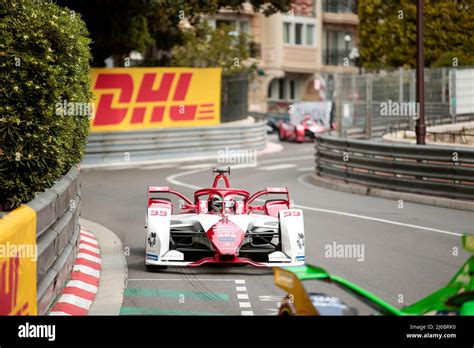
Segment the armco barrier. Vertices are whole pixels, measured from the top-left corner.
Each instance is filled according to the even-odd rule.
[[[115,132],[94,133],[89,136],[83,164],[94,164],[156,160],[191,156],[208,155],[226,148],[256,150],[263,149],[267,143],[266,122],[244,123],[235,124],[225,124],[217,126],[167,129],[160,129],[151,131]]]
[[[37,268],[37,313],[41,315],[46,313],[61,290],[71,271],[77,254],[77,249],[80,231],[79,221],[80,207],[81,202],[80,193],[79,171],[78,167],[73,167],[67,174],[52,187],[41,193],[27,205],[36,211],[36,238],[38,251]]]
[[[421,146],[406,144],[392,144],[335,137],[324,135],[316,138],[316,176],[342,180],[346,183],[360,184],[369,187],[450,198],[449,199],[474,201],[474,149],[457,147]]]

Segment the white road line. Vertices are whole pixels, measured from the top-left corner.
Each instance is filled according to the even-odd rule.
[[[96,293],[98,290],[99,289],[95,286],[82,281],[76,280],[71,280],[67,283],[67,287],[75,287],[89,292]]]
[[[247,292],[247,287],[245,286],[237,286],[236,289],[237,291],[246,292]]]
[[[139,167],[138,169],[143,170],[154,170],[161,169],[172,168],[176,167],[176,165],[164,164],[160,165],[155,165]]]
[[[185,278],[132,278],[127,280],[128,281],[189,281],[189,279]],[[218,279],[212,278],[193,278],[193,281],[224,281],[235,282],[235,279],[222,279],[216,278]]]
[[[411,224],[405,223],[384,219],[378,218],[362,215],[327,209],[315,208],[306,206],[298,205],[294,205],[295,208],[319,212],[344,216],[366,220],[406,227],[416,229],[424,230],[439,233],[456,236],[462,236],[462,234],[433,228]]]
[[[235,284],[245,284],[245,280],[241,279],[237,279],[236,281],[235,279]]]
[[[263,167],[259,167],[258,170],[262,170],[269,171],[285,169],[297,167],[296,166],[295,164],[277,164],[279,165],[275,165]]]
[[[258,297],[260,301],[269,302],[281,302],[284,298],[286,296],[270,295],[263,295]]]
[[[77,264],[73,266],[73,271],[76,271],[84,273],[91,276],[98,278],[100,277],[100,271],[92,268],[88,266],[84,265],[77,265]]]
[[[174,185],[185,187],[192,189],[198,189],[201,187],[194,185],[185,183],[176,179],[180,177],[186,176],[204,171],[209,168],[204,169],[197,169],[171,175],[166,178],[166,182],[167,181]],[[300,156],[298,157],[290,157],[273,159],[269,160],[259,161],[259,165],[264,164],[279,163],[291,161],[297,161],[302,160],[313,159],[315,156]],[[232,166],[231,168],[235,169],[239,169],[249,167],[246,165],[241,166]]]
[[[314,165],[313,167],[308,167],[298,168],[297,171],[311,171],[315,170],[315,169]]]
[[[240,301],[241,299],[244,300],[248,300],[249,298],[248,294],[244,294],[241,293],[237,294],[237,297]]]
[[[68,303],[87,310],[89,309],[92,303],[92,301],[70,294],[64,294],[59,298],[58,303]]]
[[[241,315],[246,316],[252,316],[254,315],[253,311],[241,311]]]
[[[251,306],[250,302],[239,302],[239,307],[242,308],[251,308]]]
[[[209,168],[218,165],[215,163],[206,163],[202,164],[198,164],[181,166],[177,169],[188,170],[201,169],[205,168]]]

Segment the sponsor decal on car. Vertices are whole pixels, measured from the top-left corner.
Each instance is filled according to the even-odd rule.
[[[158,261],[158,257],[159,259],[158,255],[154,254],[151,254],[147,253],[146,256],[146,258],[154,261]]]

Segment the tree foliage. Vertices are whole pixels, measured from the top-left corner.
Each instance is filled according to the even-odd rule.
[[[364,67],[369,68],[398,67],[415,67],[416,63],[416,1],[412,0],[389,1],[377,0],[363,0],[358,3],[360,46],[361,61]],[[473,64],[474,41],[471,36],[474,31],[474,0],[449,0],[445,1],[433,0],[424,0],[424,40],[425,62],[426,66],[452,66],[454,62],[447,57],[458,58],[458,65],[464,65]]]
[[[211,28],[204,20],[192,27],[184,30],[183,35],[184,44],[174,47],[171,54],[173,66],[212,67],[223,67],[223,75],[228,75],[241,72],[248,72],[252,73],[257,67],[247,61],[250,56],[250,39],[248,35],[242,32],[237,33],[233,27],[229,25],[222,25],[215,29]]]
[[[159,59],[150,53],[162,53],[170,51],[174,46],[182,44],[184,38],[179,26],[180,21],[185,19],[193,25],[197,23],[201,15],[213,14],[222,8],[228,7],[238,11],[242,10],[246,0],[108,0],[57,0],[57,2],[81,14],[85,20],[93,41],[91,46],[94,59],[93,66],[103,66],[106,57],[113,56],[117,65],[123,65],[123,59],[133,50],[147,53],[148,65],[170,65],[169,55],[163,54],[158,54]],[[279,11],[288,11],[290,7],[290,0],[251,0],[250,3],[255,11],[261,10],[266,16]]]
[[[80,163],[89,129],[89,118],[84,116],[76,117],[59,112],[57,105],[65,100],[69,103],[88,103],[92,96],[90,86],[89,67],[90,57],[88,33],[85,24],[78,15],[49,2],[43,2],[32,0],[0,0],[0,29],[2,34],[0,41],[0,94],[2,98],[0,105],[0,209],[11,209],[34,198],[35,193],[43,191],[49,187],[75,164]]]

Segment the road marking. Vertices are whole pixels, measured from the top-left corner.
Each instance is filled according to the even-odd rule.
[[[165,298],[188,299],[209,301],[228,302],[229,300],[229,295],[225,293],[204,292],[192,291],[187,291],[166,289],[146,288],[126,288],[124,292],[124,297],[158,297]]]
[[[463,234],[442,230],[428,227],[410,224],[384,219],[376,218],[368,216],[340,211],[319,208],[309,207],[300,205],[296,205],[293,207],[302,209],[344,216],[378,222],[406,227],[451,235],[459,237]],[[185,183],[176,179],[180,177],[189,175],[203,171],[202,169],[200,170],[196,170],[175,174],[167,177],[166,180],[171,183],[178,186],[187,187],[193,189],[199,189],[198,186]],[[285,161],[309,159],[315,156],[302,156],[300,157],[262,161],[259,164],[265,164]],[[298,178],[299,183],[310,186],[314,189],[318,188],[303,182],[301,178],[308,174],[304,174]]]
[[[314,165],[313,167],[308,167],[298,168],[297,171],[311,171],[315,170],[315,169]]]
[[[204,168],[208,168],[218,165],[214,163],[203,163],[205,164],[201,164],[187,165],[179,167],[178,169],[189,170],[200,169]]]
[[[444,230],[428,227],[417,225],[399,222],[391,220],[384,219],[378,218],[357,214],[340,211],[327,209],[317,208],[299,205],[295,205],[294,207],[297,208],[326,213],[344,216],[378,222],[395,225],[417,229],[429,231],[439,233],[456,236],[462,236],[462,234]],[[309,174],[305,174],[298,177],[298,182],[303,185],[315,189],[319,188],[307,183],[302,179]]]
[[[244,279],[236,279],[235,282],[236,290],[237,294],[237,298],[239,301],[239,308],[244,308],[248,310],[243,310],[241,311],[241,315],[251,316],[255,315],[251,309],[252,308],[247,291],[246,282]]]
[[[138,169],[143,170],[154,170],[161,169],[172,168],[176,167],[176,165],[164,164],[160,165],[155,165],[139,167]]]
[[[119,315],[217,315],[222,316],[220,315],[225,315],[224,313],[214,312],[197,311],[189,310],[172,310],[156,308],[144,307],[122,307]]]
[[[198,189],[201,187],[194,185],[185,183],[177,180],[177,178],[201,172],[207,170],[208,168],[203,169],[197,169],[184,172],[171,175],[165,179],[172,184],[179,186],[186,187],[192,189]],[[290,157],[274,159],[269,160],[259,161],[259,165],[264,164],[279,163],[291,161],[305,160],[314,158],[314,156],[301,156],[297,157]],[[239,169],[248,167],[248,165],[243,165],[239,166],[232,166],[233,169]]]
[[[286,296],[272,295],[263,295],[259,296],[259,298],[260,301],[269,302],[282,302],[285,297]]]
[[[264,167],[260,167],[257,169],[262,170],[269,171],[285,169],[296,167],[296,165],[294,164],[280,164],[278,165],[268,166]]]
[[[127,280],[130,281],[184,281],[188,282],[190,280],[186,278],[131,278]],[[213,278],[193,278],[193,281],[226,281],[235,282],[235,279],[231,279]]]

